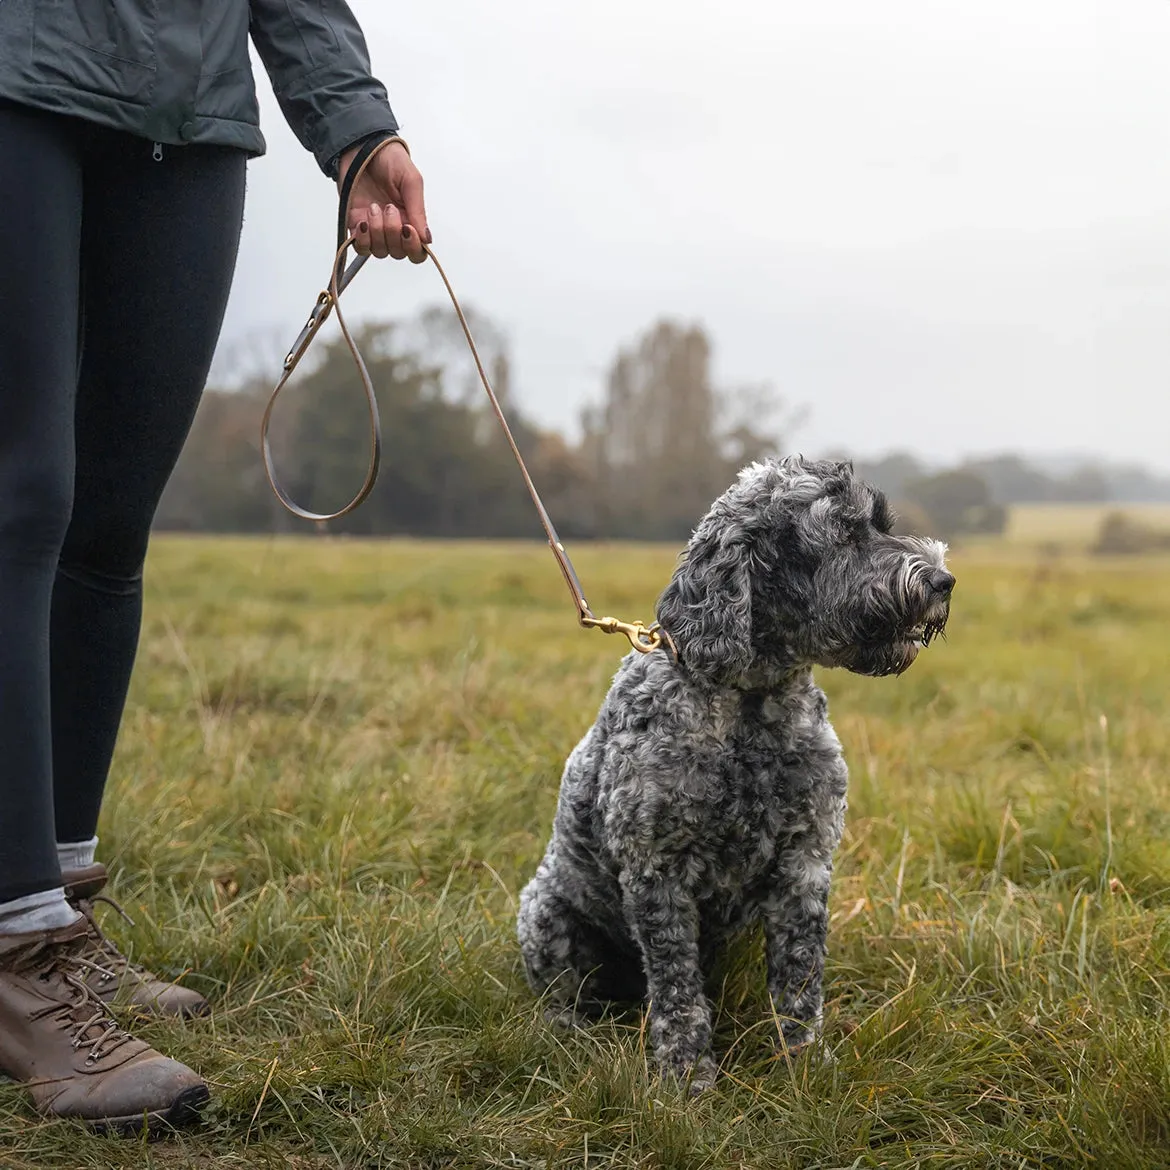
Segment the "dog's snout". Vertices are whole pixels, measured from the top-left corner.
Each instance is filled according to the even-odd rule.
[[[932,592],[941,596],[948,596],[952,593],[956,580],[953,574],[944,569],[934,569],[928,579],[929,588]]]

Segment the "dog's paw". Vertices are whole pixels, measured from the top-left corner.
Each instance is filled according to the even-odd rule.
[[[582,1029],[594,1022],[593,1018],[585,1013],[570,1006],[549,1006],[544,1009],[542,1014],[545,1022],[552,1026],[563,1030]]]
[[[711,1056],[704,1056],[697,1061],[690,1071],[688,1085],[689,1092],[692,1096],[697,1095],[713,1087],[716,1081],[718,1073],[718,1066]]]
[[[817,1066],[829,1066],[835,1063],[835,1058],[831,1050],[820,1034],[805,1030],[804,1034],[792,1040],[786,1038],[777,1045],[776,1052],[778,1059],[800,1059]]]
[[[705,1053],[692,1061],[679,1056],[674,1056],[660,1060],[659,1065],[661,1072],[666,1076],[678,1082],[693,1096],[700,1094],[714,1085],[718,1074],[718,1067],[714,1059]]]

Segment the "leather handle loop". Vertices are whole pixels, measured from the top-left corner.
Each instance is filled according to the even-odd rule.
[[[272,490],[284,507],[299,518],[319,523],[335,520],[352,512],[368,498],[376,482],[381,463],[382,439],[379,409],[373,385],[363,358],[351,334],[340,307],[340,293],[364,263],[365,257],[358,257],[348,270],[344,269],[345,255],[354,242],[348,237],[337,250],[332,268],[329,288],[320,294],[317,303],[298,340],[286,358],[282,375],[270,395],[261,422],[261,451],[267,479]],[[360,488],[348,504],[333,512],[315,512],[298,505],[278,479],[271,450],[270,431],[272,416],[278,399],[318,331],[327,319],[331,311],[335,313],[342,336],[358,372],[367,406],[370,434],[370,454],[365,478]]]
[[[379,139],[371,138],[361,144],[340,183],[336,252],[331,270],[329,287],[319,295],[317,303],[299,338],[286,357],[281,377],[271,394],[261,422],[261,450],[267,478],[273,492],[288,511],[300,518],[316,522],[328,522],[349,514],[365,501],[375,486],[381,462],[382,444],[380,417],[375,391],[363,358],[351,335],[340,306],[340,296],[368,259],[359,255],[346,269],[345,260],[348,250],[355,242],[346,229],[353,188],[378,152],[393,143],[399,143],[409,152],[409,146],[396,135]],[[369,461],[363,483],[349,503],[335,512],[314,512],[298,505],[276,476],[270,441],[270,425],[276,402],[317,333],[332,312],[336,312],[339,328],[359,374],[368,412],[371,440]]]

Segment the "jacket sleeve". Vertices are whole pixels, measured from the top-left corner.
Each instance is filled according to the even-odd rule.
[[[362,30],[345,0],[249,0],[251,37],[264,64],[285,119],[301,143],[313,153],[322,172],[333,177],[336,158],[347,147],[372,134],[399,130],[384,87],[371,73],[368,51]]]

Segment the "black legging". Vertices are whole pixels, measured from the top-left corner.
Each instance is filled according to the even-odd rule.
[[[140,139],[56,115],[0,104],[0,902],[60,885],[56,843],[89,840],[94,834],[137,647],[142,609],[142,569],[154,512],[188,432],[211,362],[231,283],[243,213],[246,157],[239,151],[215,147],[161,147]]]

